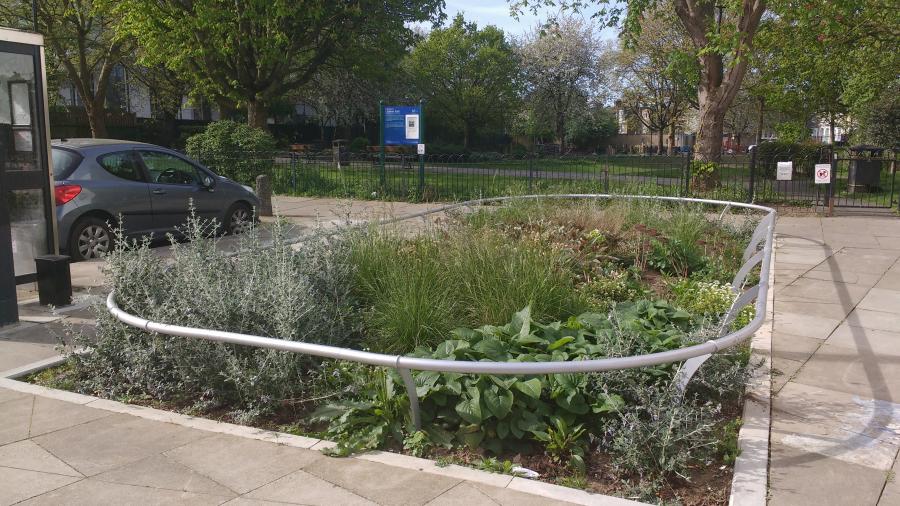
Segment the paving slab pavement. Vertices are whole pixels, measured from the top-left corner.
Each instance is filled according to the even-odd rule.
[[[895,480],[900,449],[900,239],[900,219],[889,216],[849,216],[832,218],[808,217],[781,217],[776,226],[773,353],[773,389],[769,499],[770,505],[900,505],[900,487]]]
[[[197,504],[430,505],[446,504],[527,506],[532,505],[562,506],[571,503],[511,489],[507,478],[505,487],[489,485],[492,480],[470,481],[451,474],[443,475],[361,459],[326,457],[319,451],[245,437],[214,432],[103,409],[104,402],[85,397],[65,401],[0,387],[0,506],[16,504],[38,505],[75,504]],[[597,496],[595,504],[636,504],[629,501]]]

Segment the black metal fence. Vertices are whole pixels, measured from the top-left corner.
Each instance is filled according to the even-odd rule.
[[[822,206],[891,207],[895,204],[894,180],[897,158],[895,153],[862,159],[849,153],[820,149],[799,153],[753,153],[724,156],[711,176],[705,173],[706,168],[693,163],[689,154],[670,156],[601,155],[559,156],[480,154],[452,155],[423,155],[388,153],[382,159],[379,153],[362,154],[342,153],[266,153],[244,154],[239,157],[205,157],[201,160],[221,174],[251,185],[256,174],[269,174],[275,194],[420,201],[450,201],[484,197],[530,193],[625,193],[698,197],[745,202],[759,202],[797,206]],[[831,169],[831,183],[816,183],[816,172],[826,165]],[[791,162],[790,179],[784,166],[779,180],[779,162]]]

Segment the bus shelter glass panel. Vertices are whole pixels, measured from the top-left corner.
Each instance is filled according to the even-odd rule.
[[[17,276],[35,272],[34,257],[48,253],[49,246],[48,242],[47,209],[44,182],[46,171],[38,110],[40,81],[35,54],[0,51],[0,168],[3,178],[2,186],[8,214],[15,272]]]

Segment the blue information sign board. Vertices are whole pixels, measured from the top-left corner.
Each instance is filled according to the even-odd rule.
[[[420,106],[384,106],[383,115],[383,123],[384,145],[414,145],[420,143],[421,111]]]

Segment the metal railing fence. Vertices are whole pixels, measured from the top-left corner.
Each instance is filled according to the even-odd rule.
[[[380,225],[413,219],[460,208],[519,199],[649,199],[723,206],[722,215],[733,207],[762,211],[766,213],[757,225],[743,254],[743,264],[734,277],[731,287],[737,298],[724,317],[720,337],[698,344],[674,350],[633,356],[562,362],[479,362],[442,360],[376,353],[352,349],[216,330],[187,327],[151,321],[125,312],[117,306],[114,291],[109,294],[106,303],[108,310],[115,318],[129,326],[161,334],[284,351],[396,369],[404,382],[410,402],[411,418],[416,428],[421,428],[418,398],[411,370],[479,374],[508,375],[536,375],[599,372],[644,367],[685,361],[675,379],[682,392],[701,364],[714,353],[731,347],[751,337],[765,320],[769,273],[773,250],[773,238],[776,213],[774,209],[752,204],[703,199],[651,196],[623,196],[596,194],[566,194],[562,195],[535,195],[479,199],[445,206],[427,211],[381,221]],[[730,333],[725,332],[743,308],[754,302],[755,316],[747,325]],[[743,291],[747,277],[758,265],[760,270],[759,283]]]
[[[658,195],[801,206],[893,207],[894,203],[894,179],[897,157],[896,152],[886,151],[876,160],[882,167],[878,180],[865,185],[854,184],[858,159],[849,151],[834,152],[825,147],[798,151],[787,149],[724,155],[717,165],[717,175],[714,185],[702,184],[689,153],[670,155],[542,155],[535,153],[516,155],[489,153],[420,155],[389,152],[384,161],[375,153],[321,152],[277,152],[203,155],[200,160],[221,174],[251,185],[257,174],[270,175],[274,194],[424,201],[459,201],[500,196],[545,193],[586,193]],[[834,180],[829,184],[815,184],[815,165],[833,163]],[[791,180],[778,180],[777,163],[791,161],[793,168]],[[867,158],[869,165],[877,159]]]

